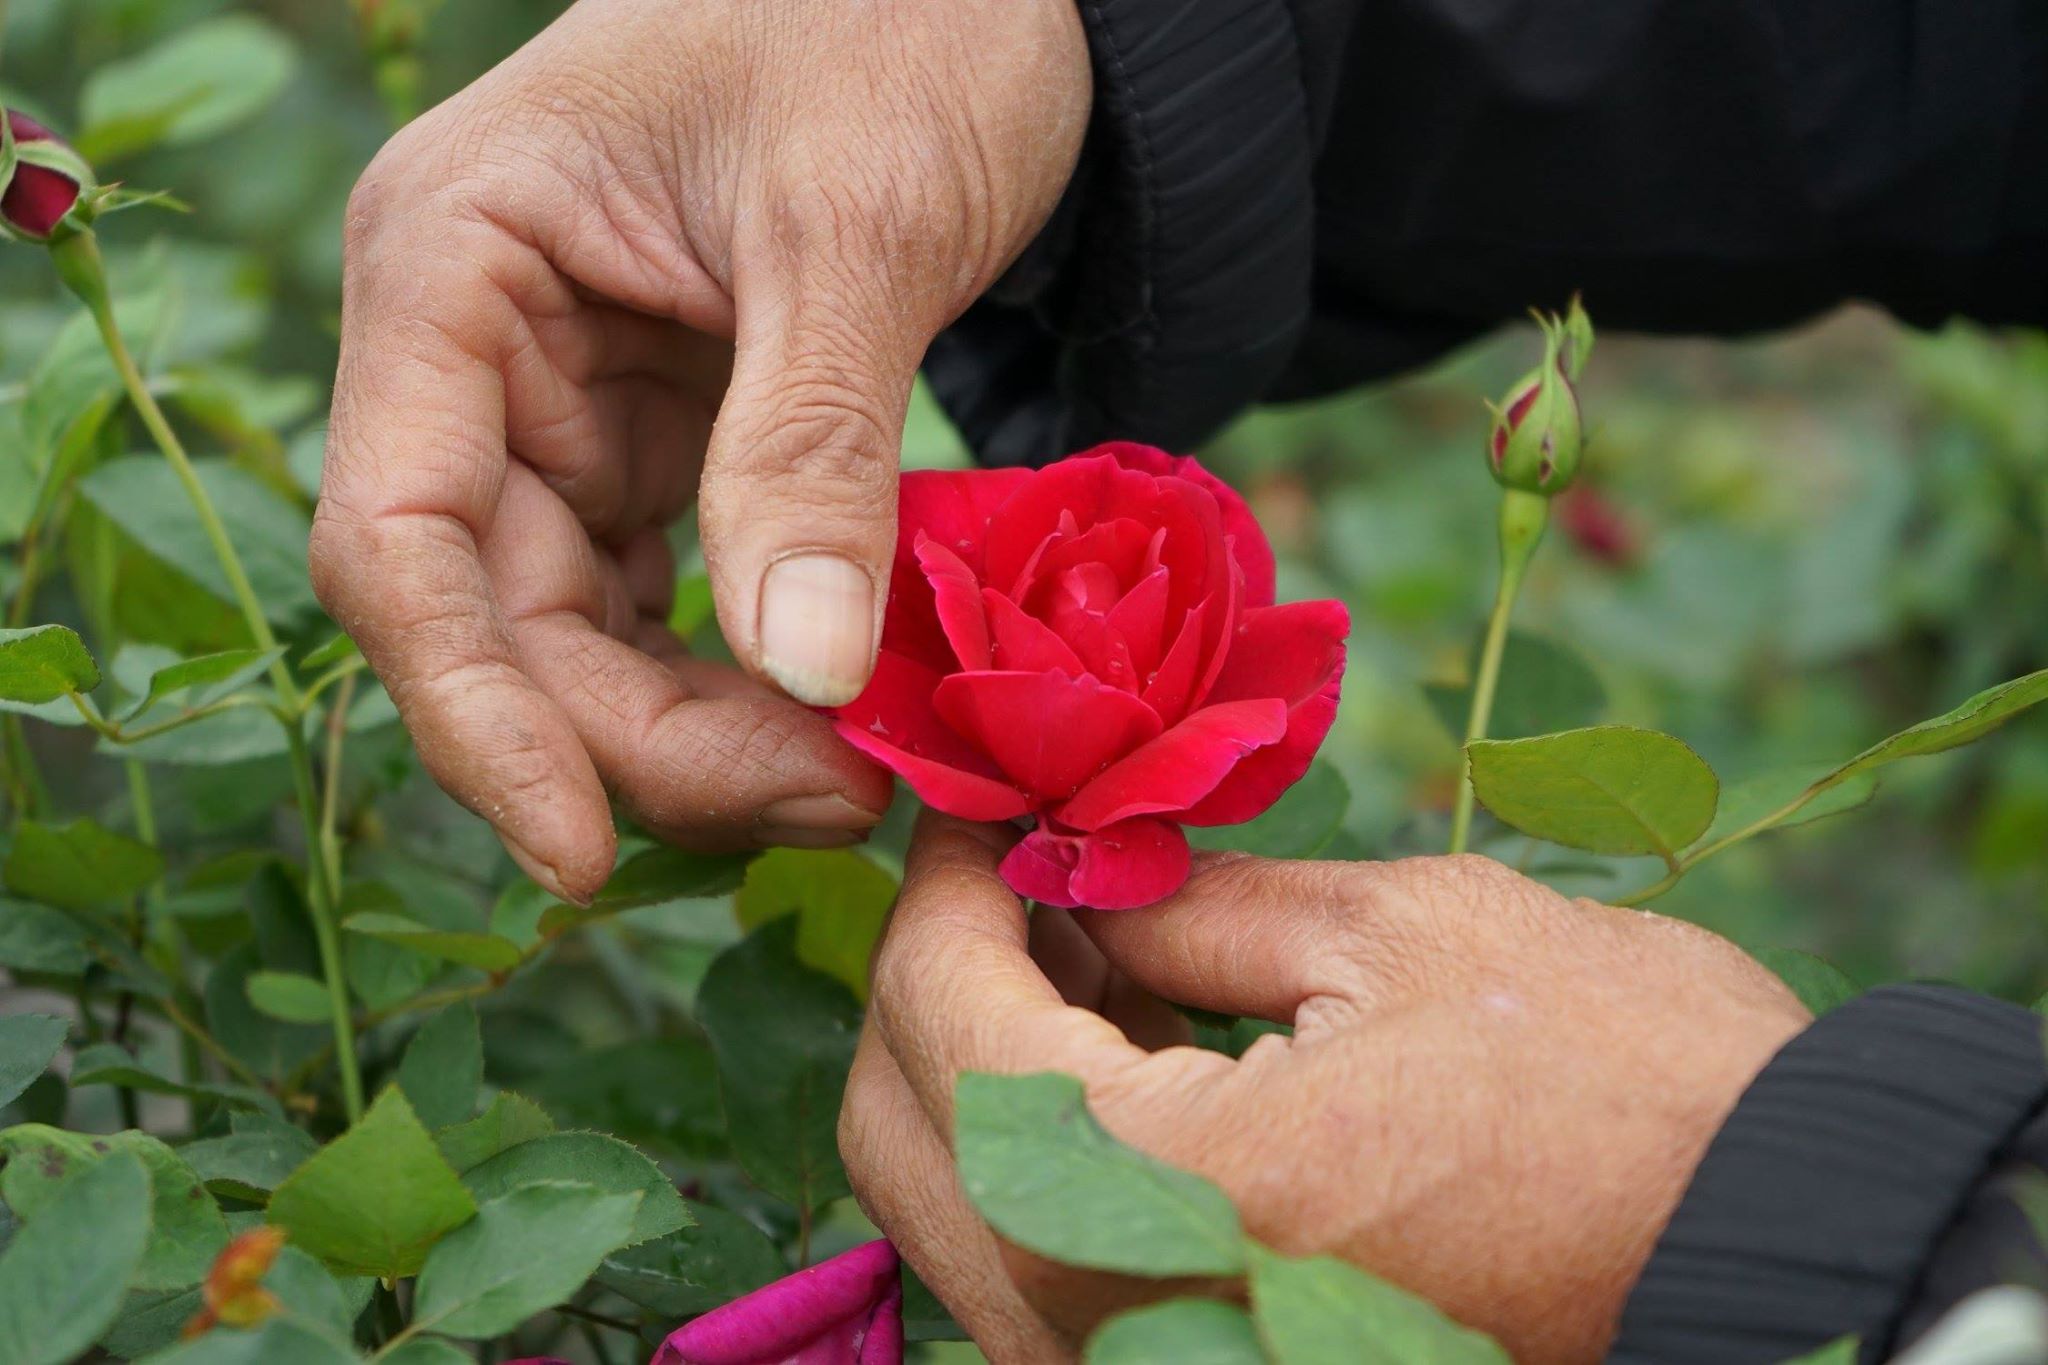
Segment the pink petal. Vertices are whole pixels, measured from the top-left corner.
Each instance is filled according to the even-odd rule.
[[[1106,769],[1056,812],[1060,822],[1079,830],[1095,830],[1142,815],[1182,810],[1198,802],[1216,788],[1248,752],[1280,740],[1287,731],[1288,708],[1277,698],[1229,702],[1196,710],[1170,730]]]
[[[858,698],[835,712],[835,729],[847,742],[897,774],[930,806],[965,819],[1003,820],[1028,812],[1031,800],[1004,781],[992,761],[943,722],[931,704],[942,677],[935,669],[886,649],[879,654],[873,679]]]
[[[991,666],[989,630],[981,599],[981,586],[971,570],[959,555],[920,531],[914,553],[933,593],[937,620],[961,668],[983,671]]]
[[[860,1347],[858,1365],[903,1365],[905,1337],[902,1310],[903,1293],[899,1277],[875,1311]]]
[[[1029,615],[1008,598],[986,587],[983,591],[983,605],[994,639],[994,663],[1004,671],[1041,672],[1057,669],[1075,677],[1087,671],[1070,646],[1042,622]]]
[[[1156,448],[1128,442],[1111,442],[1083,454],[1111,456],[1124,468],[1184,479],[1207,490],[1219,505],[1225,534],[1233,538],[1233,556],[1246,573],[1246,598],[1248,606],[1270,606],[1275,595],[1275,564],[1271,546],[1247,503],[1235,490],[1200,465],[1194,457],[1176,457]]]
[[[1349,625],[1347,608],[1335,601],[1313,601],[1247,611],[1231,644],[1229,659],[1211,694],[1211,704],[1235,704],[1231,699],[1253,696],[1277,697],[1288,705],[1287,729],[1280,741],[1245,757],[1212,792],[1176,817],[1186,824],[1221,825],[1244,822],[1263,812],[1305,772],[1336,717]]]
[[[887,1241],[879,1239],[797,1272],[690,1321],[667,1338],[650,1365],[845,1365],[867,1365],[866,1340],[875,1335],[870,1327],[893,1302],[897,1344],[896,1356],[874,1355],[873,1361],[900,1361],[900,1275],[897,1254]],[[886,1350],[887,1330],[880,1333]]]
[[[1074,678],[1058,672],[1035,673],[992,671],[954,674],[940,682],[933,699],[939,716],[992,759],[1002,772],[1026,790],[1046,799],[1065,799],[1106,766],[1150,740],[1161,731],[1158,716],[1134,695],[1105,685],[1089,674]]]
[[[1162,820],[1139,818],[1111,825],[1093,833],[1070,832],[1047,820],[1016,846],[1001,864],[1000,873],[1013,891],[1048,905],[1109,910],[1136,908],[1156,902],[1178,889],[1188,877],[1191,855],[1179,827]]]

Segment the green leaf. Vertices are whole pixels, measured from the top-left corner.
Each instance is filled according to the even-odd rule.
[[[250,1003],[261,1013],[287,1023],[314,1024],[328,1021],[331,1016],[331,1002],[327,987],[322,981],[299,973],[266,970],[250,973],[245,986]]]
[[[147,1170],[152,1197],[151,1240],[131,1283],[138,1289],[177,1289],[198,1282],[228,1238],[225,1220],[192,1171],[169,1147],[148,1134],[132,1131],[100,1136],[70,1132],[39,1124],[25,1124],[0,1132],[0,1155],[8,1160],[0,1175],[0,1193],[16,1214],[32,1224],[57,1200],[70,1180],[110,1158],[124,1154],[138,1158]]]
[[[373,1010],[386,1010],[413,997],[444,969],[443,961],[374,937],[350,933],[343,941],[345,972],[351,989]],[[344,923],[359,913],[372,911],[403,916],[404,901],[392,887],[379,882],[352,882],[345,885],[338,913]]]
[[[165,702],[176,698],[181,710],[195,710],[239,690],[264,675],[271,663],[282,656],[283,650],[237,649],[185,659],[150,670],[138,700],[122,717],[124,725]],[[117,676],[121,668],[117,659]]]
[[[2031,707],[2048,699],[2048,668],[1984,690],[1948,712],[1915,725],[1875,744],[1834,771],[1826,780],[1829,786],[1906,758],[1939,753],[1971,743]]]
[[[0,629],[0,699],[35,705],[57,700],[71,693],[88,693],[98,686],[100,674],[80,636],[62,625],[45,625],[21,629]]]
[[[1570,847],[1613,856],[1651,854],[1669,858],[1693,842],[1712,824],[1719,786],[1712,769],[1682,741],[1667,735],[1627,726],[1602,726],[1525,739],[1477,741],[1468,746],[1471,776],[1478,799],[1501,821],[1528,835]]]
[[[305,1131],[285,1121],[261,1114],[237,1114],[232,1117],[228,1135],[189,1142],[177,1150],[208,1188],[215,1193],[258,1204],[266,1203],[273,1192],[318,1151],[318,1143]]]
[[[1796,950],[1774,947],[1761,947],[1750,950],[1753,956],[1782,980],[1808,1010],[1817,1017],[1862,994],[1863,988],[1837,967],[1816,955]]]
[[[56,1017],[38,1014],[0,1016],[0,1106],[10,1104],[40,1076],[62,1046],[68,1032],[68,1023]]]
[[[299,659],[298,668],[308,674],[319,672],[343,661],[360,656],[360,650],[346,633],[338,633]]]
[[[836,1145],[836,1124],[859,1027],[859,1005],[844,985],[804,965],[796,958],[796,922],[777,919],[717,956],[698,992],[697,1015],[714,1049],[727,1132],[734,1156],[761,1187],[801,1208],[812,1209],[850,1192]]]
[[[400,915],[368,910],[351,916],[343,924],[343,928],[429,956],[495,973],[508,971],[522,960],[523,955],[517,944],[501,936],[484,932],[440,929]]]
[[[459,1172],[465,1172],[506,1150],[554,1132],[555,1124],[549,1115],[534,1102],[509,1090],[496,1095],[483,1114],[466,1122],[443,1128],[435,1134],[436,1143],[452,1168]]]
[[[708,575],[702,572],[680,575],[676,583],[668,624],[670,630],[684,641],[715,618],[715,605]]]
[[[1761,773],[1724,785],[1714,821],[1698,843],[1704,846],[1757,825],[1757,831],[1801,825],[1866,805],[1877,789],[1876,777],[1866,773],[1827,789],[1784,817],[1760,824],[1795,801],[1813,785],[1833,772],[1832,765],[1800,765]]]
[[[1856,1365],[1860,1358],[1860,1337],[1849,1336],[1838,1339],[1817,1351],[1784,1363],[1784,1365]]]
[[[332,1044],[332,1031],[326,1027],[281,1024],[259,1013],[249,1001],[246,982],[260,966],[255,944],[244,943],[224,953],[206,979],[204,995],[207,1023],[216,1038],[230,1054],[261,1076],[278,1078]]]
[[[1274,1365],[1512,1365],[1509,1355],[1491,1339],[1454,1323],[1427,1302],[1341,1261],[1327,1257],[1288,1259],[1259,1249],[1252,1256],[1250,1288],[1257,1329]]]
[[[275,1098],[263,1090],[231,1083],[187,1082],[171,1079],[147,1067],[119,1044],[105,1043],[82,1048],[74,1059],[69,1083],[76,1088],[104,1083],[132,1090],[222,1103],[232,1108],[261,1110],[276,1114],[282,1112]]]
[[[148,1358],[147,1365],[285,1365],[361,1365],[361,1357],[321,1329],[292,1317],[278,1316],[251,1330],[217,1328],[195,1339]]]
[[[89,160],[107,160],[160,144],[183,146],[215,136],[258,114],[286,89],[297,66],[297,52],[289,37],[272,25],[251,15],[232,15],[192,24],[141,55],[99,65],[87,79],[79,98],[83,126],[78,145]]]
[[[306,565],[310,521],[303,512],[252,474],[217,458],[194,461],[200,481],[223,521],[232,528],[236,549],[264,611],[273,623],[288,627],[312,618],[317,610]],[[235,605],[234,593],[190,501],[167,462],[155,456],[129,456],[103,464],[79,482],[79,493],[153,556],[178,570],[225,604]]]
[[[552,905],[540,918],[539,931],[544,937],[556,937],[572,928],[628,910],[677,900],[729,895],[740,889],[752,854],[702,854],[664,846],[644,850],[629,857],[620,865],[589,906]]]
[[[150,1181],[141,1160],[125,1151],[98,1162],[61,1186],[26,1225],[18,1229],[0,1259],[0,1359],[12,1365],[59,1365],[83,1355],[114,1318],[143,1255],[150,1236]]]
[[[474,1357],[468,1352],[444,1339],[429,1337],[416,1337],[378,1356],[376,1365],[474,1365]]]
[[[897,891],[896,879],[867,859],[851,851],[777,848],[759,856],[748,866],[734,906],[741,928],[749,932],[784,914],[797,916],[796,952],[799,961],[840,981],[860,1000],[866,1000],[869,961]]]
[[[666,1236],[615,1252],[605,1260],[595,1277],[600,1284],[663,1319],[677,1319],[703,1313],[781,1278],[789,1269],[774,1244],[755,1224],[738,1214],[710,1205],[687,1203],[694,1224]]]
[[[1087,1108],[1081,1081],[1058,1073],[1000,1076],[969,1072],[958,1078],[954,1144],[962,1185],[976,1208],[1003,1237],[1040,1255],[1075,1266],[1159,1278],[1187,1275],[1234,1275],[1244,1270],[1244,1246],[1238,1214],[1225,1194],[1205,1179],[1173,1168],[1118,1141],[1098,1124]]]
[[[1085,1365],[1156,1365],[1167,1360],[1177,1365],[1265,1365],[1266,1359],[1249,1315],[1236,1305],[1205,1299],[1178,1299],[1124,1312],[1103,1325],[1089,1341],[1084,1358]]]
[[[86,930],[72,917],[50,908],[23,901],[0,898],[0,966],[22,971],[44,972],[73,977],[83,973],[91,961]]]
[[[610,1194],[586,1184],[543,1183],[526,1185],[483,1204],[474,1220],[446,1237],[428,1257],[417,1286],[413,1320],[416,1326],[458,1337],[483,1338],[508,1333],[532,1315],[572,1296],[597,1268],[604,1256],[632,1236],[640,1193]]]
[[[470,1169],[461,1178],[479,1204],[533,1184],[571,1182],[614,1194],[635,1193],[639,1200],[630,1238],[622,1237],[615,1246],[658,1238],[687,1225],[690,1216],[676,1188],[655,1163],[631,1145],[609,1135],[589,1132],[552,1133],[518,1144]]]
[[[80,910],[125,901],[146,889],[164,875],[163,857],[152,847],[105,828],[90,819],[81,818],[61,826],[23,819],[15,827],[13,843],[0,869],[9,888],[21,897]]]
[[[1266,858],[1295,859],[1314,857],[1325,849],[1341,827],[1351,800],[1349,786],[1334,764],[1318,759],[1270,808],[1250,821],[1234,826],[1190,827],[1187,832],[1191,843],[1200,848],[1244,851]]]
[[[384,1089],[362,1120],[299,1167],[271,1196],[267,1220],[286,1229],[292,1242],[342,1273],[400,1277],[418,1273],[434,1243],[476,1214],[476,1204],[395,1085]]]
[[[1581,728],[1595,724],[1607,707],[1607,693],[1599,678],[1577,653],[1550,639],[1512,631],[1507,639],[1488,729],[1490,739],[1509,740]],[[1466,732],[1471,692],[1470,682],[1457,685],[1427,685],[1424,690],[1427,701],[1452,737],[1462,742]],[[1476,640],[1469,659],[1478,659],[1481,645]]]
[[[479,1020],[472,1004],[465,1001],[438,1011],[423,1024],[407,1045],[396,1078],[423,1124],[432,1129],[441,1129],[473,1117],[483,1078],[483,1052]]]

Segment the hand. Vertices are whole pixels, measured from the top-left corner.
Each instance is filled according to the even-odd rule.
[[[954,1082],[960,1071],[1065,1071],[1083,1079],[1094,1114],[1123,1141],[1216,1182],[1234,1198],[1250,1235],[1288,1254],[1336,1254],[1427,1297],[1535,1365],[1597,1361],[1615,1329],[1621,1305],[1711,1137],[1752,1077],[1809,1017],[1776,978],[1725,940],[1679,921],[1567,899],[1485,858],[1470,856],[1385,863],[1274,863],[1235,855],[1209,861],[1174,899],[1142,911],[1026,914],[994,872],[1009,835],[927,814],[915,841],[901,897],[876,962],[873,1000],[840,1120],[840,1142],[858,1200],[998,1365],[1072,1359],[1079,1339],[1106,1314],[1163,1291],[1159,1285],[1054,1266],[997,1241],[964,1201],[947,1147]],[[1261,1038],[1240,1061],[1173,1043],[1176,1023],[1161,999],[1295,1024],[1296,1035]]]
[[[654,831],[690,845],[851,842],[887,806],[888,778],[835,738],[826,722],[753,680],[770,680],[800,703],[834,705],[858,694],[871,669],[893,544],[897,448],[912,377],[930,339],[988,286],[1042,225],[1073,170],[1091,97],[1086,51],[1072,0],[969,6],[781,0],[583,0],[525,49],[394,139],[361,180],[349,209],[342,353],[312,559],[318,594],[387,685],[437,781],[496,827],[520,865],[556,895],[587,900],[609,875],[614,849],[606,786]],[[664,626],[674,577],[663,530],[695,497],[721,628],[751,677],[688,659]]]

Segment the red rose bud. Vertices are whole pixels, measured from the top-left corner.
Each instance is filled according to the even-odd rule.
[[[1515,386],[1495,414],[1489,445],[1490,466],[1497,482],[1512,489],[1549,496],[1566,489],[1578,471],[1582,450],[1582,420],[1573,380],[1582,371],[1593,341],[1590,321],[1575,297],[1569,319],[1538,316],[1545,338],[1544,362]]]
[[[1237,824],[1261,814],[1304,773],[1334,719],[1345,658],[1346,608],[1334,600],[1275,605],[1275,557],[1246,501],[1192,459],[1118,442],[1041,469],[906,473],[900,483],[899,536],[877,668],[863,695],[834,712],[839,734],[904,780],[931,807],[969,820],[1029,819],[1035,828],[1002,863],[1002,876],[1015,892],[1049,904],[1111,910],[1147,905],[1178,890],[1191,869],[1184,827]]]
[[[1565,533],[1589,558],[1613,567],[1626,567],[1636,562],[1641,552],[1639,537],[1633,524],[1624,512],[1595,488],[1581,484],[1558,500],[1558,522]]]
[[[79,225],[81,203],[96,186],[90,167],[75,151],[38,122],[12,110],[5,111],[4,136],[0,136],[0,196],[0,234],[40,243],[51,240],[67,222]]]

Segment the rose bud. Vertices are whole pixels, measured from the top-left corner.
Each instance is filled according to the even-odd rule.
[[[1115,443],[1041,469],[908,473],[901,478],[898,546],[875,676],[861,696],[835,712],[840,735],[902,778],[930,807],[973,821],[1029,820],[1034,828],[1002,863],[1002,877],[1016,893],[1052,905],[1113,910],[1147,905],[1177,891],[1191,869],[1183,826],[1239,824],[1263,812],[1305,772],[1335,716],[1350,622],[1339,601],[1274,605],[1274,553],[1243,498],[1192,460],[1136,444]]]
[[[5,114],[5,135],[0,144],[0,230],[0,234],[35,242],[48,242],[68,220],[75,226],[91,203],[90,194],[96,187],[90,167],[80,156],[40,123],[10,109]]]
[[[217,1256],[202,1285],[202,1308],[186,1324],[182,1334],[188,1338],[200,1336],[216,1325],[250,1327],[262,1322],[280,1310],[279,1299],[261,1285],[286,1241],[285,1229],[263,1224],[245,1231],[230,1241]]]
[[[794,1361],[835,1365],[901,1365],[904,1355],[901,1281],[898,1256],[889,1242],[878,1239],[795,1273],[690,1321],[668,1337],[650,1365],[790,1365]]]
[[[1574,296],[1567,317],[1536,315],[1545,339],[1544,361],[1512,389],[1504,403],[1495,409],[1488,450],[1492,475],[1505,487],[1548,497],[1570,486],[1579,466],[1583,442],[1582,421],[1575,385],[1595,344],[1592,325],[1578,297]]]

